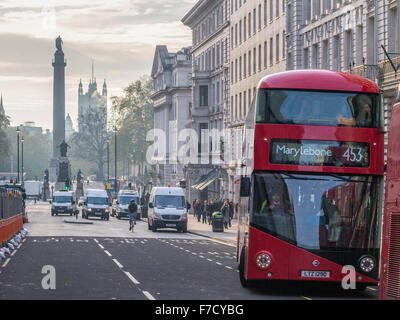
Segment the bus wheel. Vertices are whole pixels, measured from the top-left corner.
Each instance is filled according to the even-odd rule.
[[[244,272],[244,266],[245,252],[243,247],[240,258],[239,270],[239,274],[240,282],[242,286],[242,287],[247,288],[249,287],[249,281],[245,279]]]

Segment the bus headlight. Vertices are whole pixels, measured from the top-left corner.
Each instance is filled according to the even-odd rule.
[[[261,270],[265,270],[269,268],[272,262],[272,259],[270,254],[266,252],[260,252],[256,257],[256,262],[257,268],[259,268]]]
[[[376,265],[374,258],[370,256],[362,256],[359,261],[359,267],[363,272],[368,273],[374,270]]]

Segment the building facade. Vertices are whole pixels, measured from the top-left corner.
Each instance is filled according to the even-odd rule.
[[[79,120],[87,111],[90,107],[95,108],[102,108],[107,114],[107,86],[105,78],[101,94],[98,90],[96,79],[92,74],[88,87],[88,92],[84,93],[82,81],[80,80],[78,91],[78,129],[80,133],[82,129],[80,123],[79,125]]]
[[[391,107],[398,82],[396,78],[396,73],[389,60],[389,56],[395,67],[400,63],[400,16],[398,12],[400,0],[383,0],[379,1],[371,0],[296,0],[287,0],[287,36],[287,57],[286,66],[288,70],[315,68],[343,71],[369,78],[377,83],[383,91],[385,127],[386,134],[385,139],[387,144],[387,134],[391,112]]]
[[[167,186],[169,183],[174,186],[184,179],[183,164],[176,160],[178,151],[182,143],[178,141],[178,135],[182,130],[190,121],[191,89],[191,69],[192,63],[191,59],[190,48],[185,48],[175,53],[168,52],[167,46],[161,45],[156,46],[151,75],[153,82],[154,92],[151,97],[154,102],[154,120],[155,138],[160,139],[157,144],[160,148],[155,148],[152,160],[152,186]]]
[[[67,116],[65,120],[65,135],[67,142],[71,136],[75,133],[72,120],[69,114],[67,114]]]
[[[269,74],[286,71],[285,33],[286,27],[285,0],[231,0],[230,11],[230,105],[228,114],[227,125],[229,129],[229,135],[225,142],[231,151],[230,159],[226,163],[229,174],[229,182],[230,198],[237,202],[239,198],[239,187],[238,180],[242,172],[241,164],[242,152],[242,138],[244,130],[244,122],[247,114],[255,97],[257,85],[262,78]]]
[[[227,186],[228,178],[221,154],[221,149],[225,137],[226,117],[229,110],[229,71],[230,39],[229,32],[230,2],[223,0],[199,0],[182,19],[183,24],[192,30],[192,103],[190,111],[191,122],[186,126],[194,132],[198,140],[197,157],[193,162],[185,165],[185,179],[188,185],[187,192],[188,202],[195,199],[206,200],[227,198],[229,193]]]

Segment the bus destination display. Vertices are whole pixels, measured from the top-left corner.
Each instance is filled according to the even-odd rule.
[[[370,157],[370,145],[367,143],[353,142],[331,141],[299,140],[272,139],[270,146],[270,162],[274,164],[304,165],[307,166],[325,166],[348,167],[369,167]]]

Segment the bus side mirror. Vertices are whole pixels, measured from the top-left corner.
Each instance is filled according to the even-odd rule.
[[[149,204],[149,208],[153,208],[153,203],[150,202]]]
[[[240,197],[249,197],[250,195],[250,178],[248,177],[241,177],[240,186]]]

